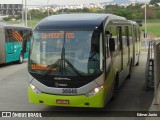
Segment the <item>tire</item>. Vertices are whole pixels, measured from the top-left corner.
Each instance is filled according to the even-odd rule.
[[[21,64],[23,63],[23,57],[22,52],[19,57],[18,63]]]

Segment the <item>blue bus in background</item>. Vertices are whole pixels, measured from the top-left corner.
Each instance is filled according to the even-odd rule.
[[[26,36],[25,35],[33,30],[32,29],[32,28],[27,27],[18,25],[0,25],[0,64],[12,62],[16,61],[16,62],[20,64],[24,61],[22,60],[28,58],[28,55],[30,43],[29,38]],[[23,42],[26,41],[27,41],[27,44],[25,48],[27,50],[23,50]]]

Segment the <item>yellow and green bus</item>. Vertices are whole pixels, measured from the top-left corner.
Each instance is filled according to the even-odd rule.
[[[28,38],[27,45],[27,49],[24,53],[23,50],[23,41],[25,41],[24,38],[25,34],[26,34],[32,31],[32,29],[24,26],[17,25],[13,25],[1,24],[0,27],[0,64],[2,64],[11,62],[15,62],[15,61],[21,64],[24,61],[22,60],[28,58],[29,47],[30,45],[29,39]],[[25,38],[27,38],[26,36]]]
[[[118,16],[110,14],[105,14],[88,13],[84,14],[63,14],[50,16],[44,19],[37,24],[31,36],[31,46],[28,64],[28,70],[29,74],[28,81],[28,94],[30,103],[50,105],[53,106],[78,107],[87,107],[100,108],[104,107],[107,102],[113,97],[115,97],[119,87],[127,77],[131,77],[132,67],[139,64],[140,44],[140,39],[139,25],[135,22],[130,21],[123,17]]]

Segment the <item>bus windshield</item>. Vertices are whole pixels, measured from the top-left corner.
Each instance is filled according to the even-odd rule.
[[[41,74],[45,76],[46,75],[55,75],[70,76],[74,76],[81,75],[79,76],[94,75],[98,74],[103,71],[102,70],[102,55],[102,32],[98,31],[35,31],[33,32],[32,43],[31,52],[29,64],[29,71],[35,73]]]

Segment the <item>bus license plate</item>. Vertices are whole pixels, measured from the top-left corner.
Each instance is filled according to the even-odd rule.
[[[61,99],[55,101],[57,102],[55,103],[60,104],[69,104],[69,100],[59,100]]]

